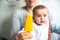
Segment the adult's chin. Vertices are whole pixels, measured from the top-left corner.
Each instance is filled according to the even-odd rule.
[[[31,3],[29,6],[33,7],[34,6],[37,4]]]

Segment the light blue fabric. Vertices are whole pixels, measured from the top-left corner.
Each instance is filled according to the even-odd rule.
[[[60,25],[54,24],[51,23],[51,32],[53,32],[59,34],[60,34]]]
[[[15,36],[24,26],[25,19],[27,14],[27,10],[23,7],[24,8],[16,9],[13,13],[12,18],[12,22],[11,33],[10,31],[11,35],[10,33],[11,37],[10,35],[11,38],[10,39],[12,40]]]

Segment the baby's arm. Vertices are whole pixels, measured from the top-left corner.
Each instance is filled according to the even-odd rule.
[[[54,33],[60,34],[60,25],[55,24],[51,24],[51,32],[56,32]]]

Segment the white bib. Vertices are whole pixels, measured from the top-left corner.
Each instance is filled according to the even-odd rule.
[[[33,21],[34,30],[32,34],[33,36],[32,40],[48,40],[48,32],[49,26],[49,22],[46,24],[44,24],[40,26],[36,25]]]

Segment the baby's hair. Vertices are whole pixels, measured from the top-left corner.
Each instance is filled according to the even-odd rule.
[[[33,9],[33,15],[34,15],[36,10],[38,9],[42,9],[47,8],[46,6],[42,5],[37,5],[39,6],[35,6]]]

